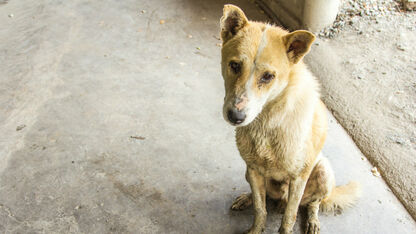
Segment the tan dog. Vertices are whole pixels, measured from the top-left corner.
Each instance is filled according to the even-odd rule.
[[[273,199],[279,199],[286,207],[279,233],[291,233],[295,222],[299,205],[307,206],[308,213],[306,233],[319,233],[318,210],[331,211],[351,206],[359,196],[360,190],[357,183],[350,183],[346,185],[335,187],[334,175],[328,160],[320,154],[326,137],[327,127],[326,108],[320,99],[319,84],[301,60],[308,51],[315,38],[313,34],[307,31],[297,31],[290,33],[278,27],[256,22],[248,21],[241,9],[232,5],[224,5],[224,14],[221,19],[222,57],[222,72],[226,91],[223,109],[224,118],[233,125],[237,126],[236,133],[237,145],[241,155],[247,165],[246,178],[251,187],[252,193],[242,195],[235,200],[231,208],[236,210],[243,209],[254,203],[255,219],[248,233],[260,233],[264,229],[266,220],[266,194]]]

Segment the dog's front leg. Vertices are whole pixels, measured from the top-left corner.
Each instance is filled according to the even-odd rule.
[[[248,167],[247,166],[246,177],[251,187],[252,193],[252,198],[254,206],[255,215],[253,224],[251,228],[247,233],[252,234],[258,234],[262,232],[265,226],[267,213],[266,208],[266,204],[265,177],[260,174],[256,171]]]
[[[296,218],[299,205],[306,185],[307,179],[301,178],[303,177],[299,177],[295,179],[290,181],[289,188],[289,194],[288,201],[283,218],[279,231],[280,234],[288,234],[292,233],[293,227],[296,221]]]

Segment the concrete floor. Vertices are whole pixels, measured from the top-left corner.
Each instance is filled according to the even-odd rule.
[[[222,12],[223,1],[162,0],[158,1],[133,0],[121,1],[16,1],[12,0],[7,3],[3,0],[0,7],[0,233],[239,233],[251,226],[253,211],[232,212],[228,209],[234,197],[250,189],[244,178],[245,166],[236,149],[233,129],[222,120],[223,83],[220,74],[220,51],[217,45],[218,22]],[[416,233],[416,224],[381,179],[370,174],[371,167],[339,124],[331,116],[329,137],[323,152],[332,162],[339,185],[354,179],[363,183],[364,195],[357,206],[338,216],[321,215],[321,233]],[[277,204],[268,202],[269,213],[266,233],[277,233],[281,217],[273,208]],[[250,1],[238,1],[250,18],[260,20],[264,18]],[[295,233],[302,231],[305,215],[300,211]],[[15,130],[20,125],[26,125],[22,130]]]

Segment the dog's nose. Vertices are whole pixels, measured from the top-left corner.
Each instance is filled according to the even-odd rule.
[[[234,109],[229,109],[227,113],[227,118],[228,116],[229,121],[235,124],[239,124],[243,122],[245,120],[246,116],[244,112],[241,112]]]

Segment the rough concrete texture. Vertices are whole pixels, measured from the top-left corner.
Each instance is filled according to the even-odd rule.
[[[11,1],[0,6],[0,111],[0,233],[239,233],[251,225],[253,213],[251,209],[241,212],[228,211],[234,197],[250,189],[244,178],[245,167],[237,152],[234,142],[234,131],[222,118],[223,82],[220,76],[220,51],[217,45],[218,21],[222,13],[223,1],[162,0],[158,1],[46,1]],[[370,174],[371,167],[341,127],[331,118],[329,135],[324,152],[332,162],[339,185],[354,179],[363,183],[364,196],[356,206],[339,216],[321,215],[322,233],[416,233],[416,224],[381,179]],[[266,233],[277,233],[281,216],[274,209],[276,203],[268,202],[269,213]],[[264,18],[250,2],[240,1],[240,5],[251,19],[260,20]],[[301,211],[294,233],[300,233],[305,217]]]
[[[415,77],[416,65],[416,13],[382,16],[373,19],[367,18],[353,18],[350,24],[334,39],[317,41],[314,45],[310,56],[306,59],[313,71],[322,81],[324,101],[333,112],[335,116],[351,135],[362,151],[374,165],[378,167],[382,175],[412,215],[416,220],[416,91],[416,81]]]

